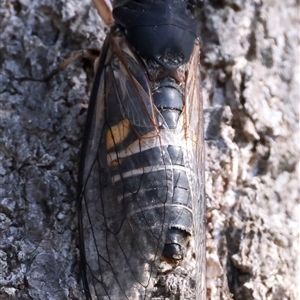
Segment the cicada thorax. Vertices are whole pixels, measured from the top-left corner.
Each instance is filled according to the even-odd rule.
[[[195,46],[197,34],[197,23],[187,12],[185,1],[176,1],[176,5],[168,5],[162,1],[149,1],[149,9],[143,9],[136,1],[129,1],[126,5],[120,6],[114,10],[114,17],[121,26],[125,38],[130,46],[141,60],[145,69],[149,83],[149,100],[153,108],[154,124],[154,130],[142,134],[137,132],[142,128],[137,124],[123,120],[121,125],[127,129],[128,144],[122,136],[122,149],[118,149],[118,137],[114,137],[112,151],[108,154],[112,177],[117,195],[134,227],[149,231],[150,238],[165,241],[160,250],[155,242],[156,251],[162,250],[162,255],[169,261],[176,264],[183,259],[189,239],[193,232],[193,214],[192,209],[191,178],[196,175],[187,167],[193,163],[186,160],[194,158],[187,155],[189,144],[186,140],[185,101],[186,101],[185,88],[187,70],[190,66],[190,60]]]

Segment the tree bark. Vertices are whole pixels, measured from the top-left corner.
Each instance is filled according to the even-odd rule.
[[[203,95],[205,111],[207,220],[207,299],[279,299],[300,299],[299,284],[299,106],[299,61],[298,52],[299,4],[297,0],[271,1],[210,0],[197,13],[201,30],[201,64]],[[1,36],[0,66],[1,70],[1,138],[0,191],[0,299],[84,299],[79,274],[76,202],[76,181],[79,152],[92,80],[92,68],[82,62],[73,64],[46,83],[17,79],[22,77],[42,78],[73,51],[88,48],[100,49],[105,35],[104,25],[89,0],[15,0],[3,0],[0,4]]]

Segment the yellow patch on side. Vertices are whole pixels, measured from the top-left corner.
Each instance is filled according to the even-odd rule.
[[[110,130],[108,130],[106,138],[106,149],[109,150],[114,146],[114,145],[119,144],[129,135],[130,131],[130,123],[128,119],[123,119],[122,121],[115,125],[110,128]]]

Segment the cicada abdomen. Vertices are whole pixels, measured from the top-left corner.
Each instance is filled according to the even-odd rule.
[[[150,299],[154,294],[157,277],[163,263],[175,267],[183,263],[189,250],[196,255],[195,261],[197,265],[194,278],[194,299],[205,299],[205,276],[204,175],[202,120],[202,108],[199,73],[199,46],[197,31],[197,24],[188,8],[190,2],[181,0],[151,1],[126,1],[114,8],[113,14],[116,24],[108,34],[101,53],[90,100],[79,171],[79,217],[80,245],[84,287],[87,299]]]

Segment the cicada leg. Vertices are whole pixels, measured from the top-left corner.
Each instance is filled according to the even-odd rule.
[[[51,79],[51,78],[59,72],[63,70],[69,65],[79,59],[87,59],[93,63],[94,65],[94,69],[97,69],[97,59],[100,55],[100,51],[92,49],[83,49],[73,53],[73,54],[62,62],[60,63],[56,69],[43,79],[43,81]],[[112,6],[109,0],[93,0],[94,5],[97,10],[99,15],[102,19],[106,25],[110,27],[114,25],[114,19],[112,13]]]
[[[60,63],[51,73],[42,78],[37,78],[23,77],[15,78],[21,81],[28,81],[26,80],[41,82],[46,82],[50,80],[54,76],[58,73],[63,70],[71,64],[80,59],[86,59],[90,61],[94,65],[94,69],[97,69],[97,59],[100,54],[100,50],[88,49],[82,49],[73,53],[67,58]],[[106,25],[110,27],[114,25],[114,19],[112,13],[112,6],[109,0],[93,0],[94,5],[97,10],[99,15],[102,19]]]
[[[55,75],[59,72],[63,70],[71,64],[80,59],[86,59],[88,60],[95,65],[95,63],[100,54],[100,50],[88,49],[82,49],[80,50],[75,52],[71,54],[68,58],[64,60],[49,74],[45,77],[44,77],[42,81],[47,81],[49,80]]]
[[[90,61],[97,69],[97,65],[96,61],[100,54],[100,50],[88,49],[82,49],[80,50],[75,52],[71,54],[68,58],[64,60],[51,72],[47,75],[41,78],[21,77],[16,77],[17,80],[24,81],[28,81],[45,82],[49,81],[54,76],[58,73],[63,70],[67,67],[72,63],[80,59],[86,59]]]
[[[102,19],[106,25],[110,27],[114,25],[115,22],[112,13],[112,6],[110,1],[108,0],[93,0],[94,5],[97,10],[99,15]]]

